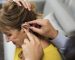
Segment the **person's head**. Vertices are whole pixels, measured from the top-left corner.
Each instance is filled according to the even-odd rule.
[[[22,28],[21,30],[21,25],[26,22],[34,20],[37,18],[37,14],[33,11],[31,10],[30,12],[29,10],[24,8],[23,6],[19,6],[14,2],[8,2],[4,4],[3,5],[3,6],[1,10],[0,11],[0,31],[4,33],[5,33],[8,38],[8,40],[13,42],[13,43],[17,45],[21,45],[22,44],[24,39],[26,36],[25,32],[24,32]]]
[[[75,60],[75,32],[73,32],[71,36],[70,35],[69,39],[66,44],[66,49],[64,51],[65,60]]]

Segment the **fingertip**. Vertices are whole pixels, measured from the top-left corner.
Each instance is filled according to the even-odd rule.
[[[24,44],[26,44],[26,40],[27,40],[29,39],[24,39]]]
[[[16,1],[14,0],[13,0],[14,2]]]
[[[34,27],[29,27],[29,29],[35,32],[36,32],[36,28]]]
[[[24,45],[24,44],[22,44],[21,46],[23,49]]]
[[[38,29],[38,28],[30,26],[29,28],[32,29]]]
[[[20,3],[17,5],[22,6]]]
[[[32,9],[28,8],[29,11],[32,11],[30,10]]]
[[[29,27],[30,30],[31,28],[31,30],[35,28],[33,27]]]
[[[12,0],[19,6],[22,6],[19,1]]]
[[[29,4],[28,6],[27,6],[29,11],[31,11],[31,8]]]

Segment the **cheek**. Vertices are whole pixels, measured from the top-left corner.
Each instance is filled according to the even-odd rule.
[[[23,40],[28,37],[26,35],[22,35],[21,39]]]
[[[14,42],[16,42],[21,39],[20,38],[19,34],[14,34],[12,38],[13,38]]]

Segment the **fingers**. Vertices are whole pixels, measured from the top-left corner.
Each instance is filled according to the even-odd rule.
[[[30,2],[27,1],[29,0],[12,0],[15,2],[20,6],[22,6],[22,5],[30,11],[31,10],[31,6]]]
[[[20,0],[21,4],[26,8],[27,8],[26,1],[24,0]]]
[[[34,39],[35,43],[36,44],[40,44],[40,40],[37,36],[33,35],[35,40]]]
[[[40,34],[41,30],[41,29],[34,27],[29,27],[31,30]]]
[[[31,10],[31,5],[27,0],[25,3],[29,11]]]
[[[20,1],[17,2],[16,0],[12,0],[15,2],[20,6],[21,6]]]
[[[39,38],[34,35],[25,29],[25,31],[29,40],[29,42],[33,43],[31,44],[40,43]]]
[[[34,38],[30,32],[25,29],[24,30],[27,35],[27,36],[30,41],[30,42],[34,44]]]
[[[28,39],[24,39],[24,44],[29,44],[29,40]]]
[[[35,23],[41,25],[42,25],[41,20],[40,18],[39,20],[35,20],[27,22],[30,24],[34,24]]]
[[[27,44],[28,46],[30,43],[28,39],[24,39],[24,43],[22,45],[23,50]]]

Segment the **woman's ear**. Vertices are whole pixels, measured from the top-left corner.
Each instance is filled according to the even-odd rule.
[[[28,29],[29,31],[29,26],[30,28],[29,24],[25,23],[23,25],[22,23],[21,29],[24,33],[26,28],[27,31]]]
[[[25,32],[24,28],[21,28],[21,32],[25,33]]]
[[[22,24],[21,27],[22,28],[26,28],[27,29],[31,26],[26,22]]]

